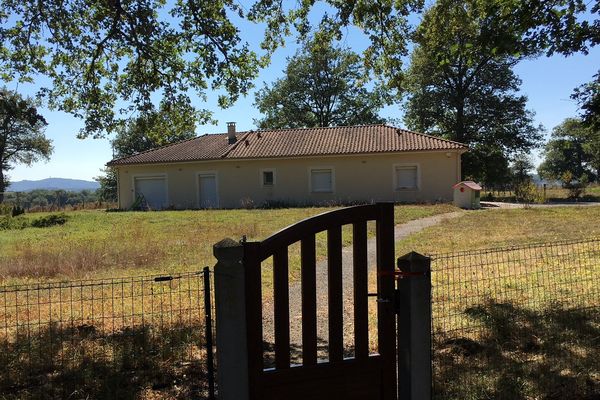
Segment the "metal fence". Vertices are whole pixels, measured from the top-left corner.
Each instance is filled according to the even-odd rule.
[[[491,398],[528,398],[585,399],[600,395],[600,370],[597,363],[597,350],[600,346],[600,238],[580,241],[565,241],[432,255],[434,385],[437,399]]]
[[[206,267],[203,271],[164,276],[146,276],[117,279],[88,280],[0,287],[0,397],[4,399],[85,399],[160,398],[214,398],[214,385],[212,361],[212,307],[209,271]]]

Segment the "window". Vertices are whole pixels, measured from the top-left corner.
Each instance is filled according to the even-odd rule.
[[[261,169],[260,172],[260,184],[264,187],[271,187],[275,185],[275,170],[273,169]]]
[[[415,165],[396,165],[395,168],[395,190],[413,190],[418,189],[418,167]]]
[[[273,171],[263,171],[263,185],[266,186],[273,186],[274,182],[274,175]]]
[[[333,192],[333,170],[330,168],[323,168],[319,169],[310,169],[310,174],[311,192]]]

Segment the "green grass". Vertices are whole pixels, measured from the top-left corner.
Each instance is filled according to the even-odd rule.
[[[69,219],[65,225],[43,228],[32,228],[0,231],[0,276],[4,283],[13,283],[28,279],[103,277],[135,275],[199,269],[204,266],[212,266],[215,262],[212,252],[212,245],[226,237],[240,240],[245,234],[249,240],[261,240],[281,229],[300,220],[334,208],[292,208],[272,210],[222,210],[108,213],[100,211],[86,211],[68,212]],[[396,223],[401,223],[414,219],[455,210],[452,205],[441,205],[395,206]],[[323,234],[319,238],[319,253],[324,254],[324,238]],[[46,214],[27,214],[22,218],[35,219]]]
[[[600,242],[558,244],[551,247],[540,247],[534,243],[600,238],[600,207],[560,207],[473,211],[425,230],[397,243],[397,255],[413,250],[435,256],[432,264],[434,348],[434,376],[437,399],[591,399],[600,392],[600,377],[596,358],[600,334],[600,300],[597,289],[600,270]],[[472,251],[464,255],[439,257],[434,254],[461,252]],[[502,251],[489,251],[502,246]]]
[[[396,251],[399,255],[414,251],[430,254],[469,250],[503,246],[570,239],[583,239],[593,237],[600,237],[600,207],[567,207],[489,210],[469,211],[459,218],[446,220],[435,226],[425,230],[397,243]]]

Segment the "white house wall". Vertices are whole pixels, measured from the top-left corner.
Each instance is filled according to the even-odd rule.
[[[413,202],[451,201],[453,197],[452,185],[460,181],[460,152],[434,152],[408,153],[355,156],[260,160],[234,160],[146,165],[118,166],[120,208],[129,208],[134,200],[134,180],[135,176],[165,175],[169,206],[176,208],[198,208],[198,175],[209,171],[216,173],[219,206],[223,208],[237,208],[250,201],[258,206],[267,201],[280,201],[290,204],[322,204],[330,202],[349,202],[378,201]],[[395,190],[394,165],[417,164],[419,188],[415,190]],[[310,168],[332,168],[334,172],[334,191],[330,193],[310,193]],[[262,187],[261,176],[264,170],[275,170],[275,184],[271,187]]]

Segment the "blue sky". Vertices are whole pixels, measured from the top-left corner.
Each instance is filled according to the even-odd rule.
[[[535,120],[546,128],[546,134],[564,119],[577,115],[577,104],[570,99],[573,89],[583,83],[590,81],[600,65],[600,48],[596,47],[586,56],[579,54],[568,57],[561,56],[545,57],[524,61],[517,65],[515,71],[522,80],[521,92],[528,97],[528,108],[536,113]],[[10,180],[15,181],[26,179],[35,180],[51,177],[59,177],[90,180],[101,173],[104,164],[112,158],[112,152],[108,139],[76,139],[77,133],[82,126],[81,121],[67,114],[42,108],[41,111],[48,121],[46,134],[53,142],[55,150],[49,162],[40,162],[28,167],[19,165],[9,172]],[[271,65],[262,71],[255,82],[256,88],[246,97],[241,99],[231,108],[224,110],[217,108],[217,94],[207,93],[209,101],[201,106],[212,110],[219,125],[198,126],[197,134],[225,132],[227,121],[236,121],[238,130],[245,130],[255,128],[253,121],[261,116],[253,106],[255,91],[262,87],[264,82],[269,82],[281,76],[286,63],[286,58],[294,53],[296,46],[291,39],[287,47],[278,50],[273,57]],[[358,52],[362,51],[366,45],[365,38],[351,29],[343,43]],[[255,46],[260,42],[261,31],[260,27],[245,24],[242,28],[243,38]],[[401,118],[403,113],[400,105],[392,105],[382,110],[381,115],[390,118]],[[20,92],[32,95],[36,91],[36,86],[20,86]],[[540,158],[534,153],[536,165]]]

